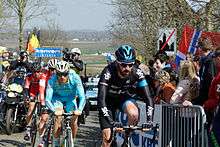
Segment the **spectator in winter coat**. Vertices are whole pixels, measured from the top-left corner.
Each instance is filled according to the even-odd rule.
[[[208,124],[209,130],[209,145],[212,146],[216,146],[215,143],[213,143],[213,137],[214,138],[216,138],[216,141],[214,141],[215,142],[218,143],[218,147],[220,144],[220,128],[219,124],[220,120],[220,108],[219,110],[220,102],[220,47],[219,49],[218,47],[213,56],[213,60],[216,68],[217,74],[212,81],[211,85],[209,89],[209,96],[207,102],[206,100],[203,106],[206,111]]]
[[[208,94],[210,85],[212,80],[217,73],[215,69],[215,67],[213,59],[213,52],[212,43],[210,39],[204,39],[200,44],[200,45],[203,55],[200,60],[200,68],[199,72],[200,82],[199,96],[192,102],[195,104],[199,105],[203,105],[204,103],[208,98]]]

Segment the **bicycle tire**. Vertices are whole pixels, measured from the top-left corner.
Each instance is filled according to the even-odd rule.
[[[44,147],[50,147],[48,146],[52,143],[48,142],[51,140],[51,136],[52,134],[51,133],[52,129],[51,125],[49,125],[45,132],[44,139]]]
[[[66,141],[66,146],[64,147],[74,147],[74,144],[72,134],[72,130],[71,129],[67,129],[66,132],[67,134],[65,135],[67,135],[65,139],[66,139],[65,143]]]
[[[36,137],[37,133],[37,129],[36,118],[33,118],[32,124],[31,127],[31,146],[34,147],[35,147]]]
[[[31,147],[35,147],[36,142],[37,130],[37,126],[38,114],[39,108],[38,110],[38,106],[39,105],[35,104],[36,105],[33,112],[33,115],[31,127]]]

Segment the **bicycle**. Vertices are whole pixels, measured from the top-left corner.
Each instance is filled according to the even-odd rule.
[[[123,126],[122,123],[115,122],[117,123],[114,124],[113,131],[113,139],[112,144],[111,146],[113,147],[117,146],[116,138],[116,134],[119,132],[124,132],[124,140],[121,146],[122,147],[131,147],[131,136],[132,132],[137,131],[135,130],[139,130],[143,132],[147,132],[148,131],[153,130],[153,136],[151,141],[154,141],[156,140],[156,136],[158,135],[158,130],[159,126],[157,123],[154,127],[151,123],[139,125],[133,126],[135,125],[129,125]],[[153,143],[155,142],[151,142]]]
[[[61,140],[61,146],[64,147],[73,147],[74,145],[73,139],[71,125],[70,127],[72,116],[75,114],[71,113],[63,113],[62,115],[64,118],[63,122],[62,125],[63,123],[62,130],[63,136]]]
[[[53,132],[52,134],[54,123],[54,116],[56,116],[52,113],[51,112],[47,123],[45,127],[45,131],[43,139],[44,139],[44,147],[49,147],[50,144],[52,144],[52,136]]]
[[[61,147],[73,147],[74,145],[72,134],[72,130],[70,126],[72,117],[75,114],[69,113],[63,113],[62,116],[64,117],[62,128],[62,135],[60,143],[61,141]],[[49,147],[50,144],[53,144],[51,143],[52,141],[52,132],[54,124],[54,119],[55,115],[53,114],[51,114],[47,124],[46,123],[46,127],[44,137],[44,147]]]
[[[36,139],[38,128],[38,122],[40,114],[41,106],[39,101],[37,99],[36,101],[32,114],[33,112],[32,116],[31,131],[30,135],[31,139],[31,146],[34,147],[35,147]]]

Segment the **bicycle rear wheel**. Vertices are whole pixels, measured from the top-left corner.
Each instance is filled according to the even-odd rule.
[[[35,147],[36,140],[37,130],[37,126],[36,122],[37,124],[36,119],[35,117],[32,122],[31,129],[31,147]]]
[[[34,109],[32,121],[31,126],[31,147],[33,147],[37,146],[37,144],[36,140],[37,134],[38,133],[37,130],[38,119],[39,121],[38,113],[39,109],[38,108],[38,104],[35,104],[35,108]]]

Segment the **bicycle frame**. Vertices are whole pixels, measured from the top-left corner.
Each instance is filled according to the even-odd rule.
[[[39,109],[40,105],[40,102],[36,101],[32,114],[32,118],[31,129],[31,146],[35,147],[33,146],[35,146],[37,131],[37,126],[38,122],[36,121],[38,121],[40,108]]]
[[[45,131],[44,136],[45,144],[44,145],[45,147],[49,147],[49,144],[51,144],[50,140],[51,142],[52,140],[52,132],[54,124],[54,116],[52,112],[51,115],[50,115],[47,123],[45,127]]]
[[[73,147],[74,144],[72,134],[72,130],[70,124],[71,124],[72,116],[75,114],[69,113],[63,113],[62,117],[63,116],[64,117],[63,124],[63,132],[62,130],[63,134],[64,132],[63,137],[61,141],[62,145],[60,146],[65,147]]]

